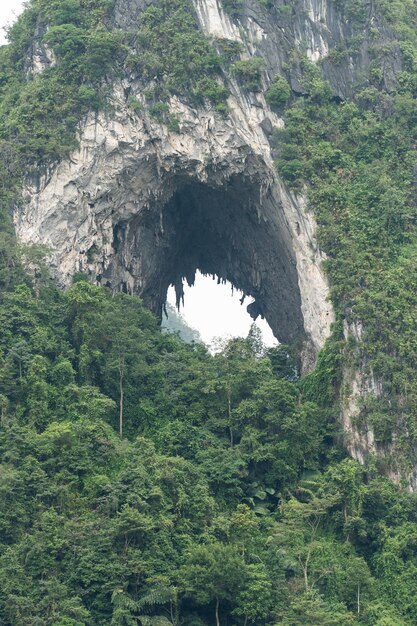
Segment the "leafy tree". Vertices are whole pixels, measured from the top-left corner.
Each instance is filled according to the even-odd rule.
[[[286,105],[291,95],[291,89],[289,84],[285,78],[278,76],[270,86],[267,90],[265,94],[266,101],[271,105],[277,107],[281,107]]]
[[[186,563],[182,572],[182,577],[185,590],[198,604],[214,604],[216,626],[220,626],[220,615],[219,611],[221,603],[232,603],[236,595],[242,587],[242,583],[245,573],[245,563],[234,547],[217,543],[212,544],[195,546],[188,552]]]

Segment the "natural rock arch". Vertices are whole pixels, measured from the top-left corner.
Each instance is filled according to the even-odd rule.
[[[139,293],[146,305],[160,317],[170,284],[176,287],[178,301],[182,295],[183,279],[193,284],[197,268],[203,273],[217,275],[219,279],[230,281],[234,286],[256,300],[247,308],[252,317],[265,316],[278,340],[288,343],[303,338],[304,329],[296,262],[290,233],[272,187],[262,192],[261,181],[248,179],[242,174],[232,176],[220,186],[180,177],[173,181],[174,192],[165,203],[131,217],[129,221],[118,222],[114,227],[113,259],[99,280],[109,286]]]
[[[264,315],[278,340],[288,343],[305,339],[304,364],[309,369],[329,333],[333,314],[328,298],[328,286],[321,269],[322,254],[316,243],[314,218],[305,208],[303,199],[288,192],[275,174],[267,135],[279,119],[242,99],[229,98],[230,112],[226,119],[206,109],[195,110],[173,98],[169,106],[181,121],[180,133],[169,132],[165,126],[152,119],[145,109],[138,114],[128,110],[123,89],[114,89],[116,105],[111,119],[105,114],[87,117],[81,129],[79,149],[38,180],[27,181],[22,202],[14,209],[17,235],[24,242],[45,244],[51,251],[51,265],[64,288],[75,272],[86,272],[94,282],[140,295],[148,307],[160,317],[169,284],[174,284],[180,297],[182,278],[192,282],[197,269],[228,281],[256,300],[249,308],[253,316]]]

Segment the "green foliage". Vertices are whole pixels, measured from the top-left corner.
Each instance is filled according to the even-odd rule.
[[[216,80],[208,76],[197,81],[195,88],[195,96],[198,98],[205,98],[212,102],[219,113],[223,113],[227,112],[227,99],[229,94],[226,88]]]
[[[121,51],[121,40],[119,34],[106,29],[112,6],[107,0],[97,0],[91,3],[81,3],[75,0],[67,0],[63,3],[35,0],[9,32],[10,45],[1,49],[2,67],[0,81],[1,98],[0,119],[0,137],[16,147],[18,156],[25,165],[57,160],[69,153],[76,145],[75,129],[81,117],[91,109],[97,110],[104,102],[105,91],[102,86],[104,78],[113,76]],[[38,45],[51,48],[56,58],[56,64],[38,75],[20,66],[33,38],[37,20],[47,22],[49,28],[43,32]]]
[[[169,107],[166,103],[158,102],[157,103],[153,105],[150,109],[150,114],[157,119],[157,120],[162,121],[168,112],[169,111]]]
[[[223,39],[217,39],[215,42],[216,47],[220,52],[222,65],[228,65],[233,62],[239,59],[240,55],[243,51],[243,45],[239,42],[235,40]]]
[[[214,46],[200,33],[191,3],[187,0],[160,0],[147,8],[142,14],[138,33],[123,33],[112,27],[113,0],[66,0],[62,2],[49,2],[45,0],[33,0],[9,33],[10,44],[0,50],[0,140],[3,144],[2,159],[4,169],[10,169],[13,160],[26,169],[57,161],[66,156],[77,146],[76,129],[82,117],[90,111],[106,108],[110,83],[117,76],[135,73],[141,81],[151,87],[154,115],[169,125],[173,132],[179,132],[179,123],[159,109],[169,94],[174,93],[188,97],[192,102],[208,98],[221,113],[226,111],[227,91],[218,78],[220,72],[219,55]],[[36,44],[41,52],[47,51],[52,60],[50,66],[39,73],[27,67],[23,61],[34,40],[36,31]],[[139,104],[132,96],[128,102],[134,112],[139,113]],[[20,179],[19,167],[13,166],[13,179],[16,184]],[[37,24],[41,24],[41,36],[37,30]],[[13,188],[9,181],[8,192]]]
[[[354,21],[355,25],[361,25],[365,24],[367,16],[366,10],[366,6],[363,0],[334,0],[334,3],[336,6],[342,13],[346,19]]]
[[[341,339],[342,331],[340,324],[334,324],[332,331],[332,335],[318,355],[317,364],[313,372],[306,376],[300,383],[305,392],[307,397],[324,407],[329,407],[336,396],[338,387],[341,381],[341,368],[344,344],[343,340]]]
[[[180,94],[192,99],[202,95],[217,104],[216,93],[213,101],[209,90],[202,91],[201,85],[204,80],[215,82],[214,77],[220,73],[219,54],[199,30],[192,6],[188,0],[159,0],[146,8],[141,17],[140,27],[126,62],[127,66],[133,69],[145,80],[155,80],[160,95],[171,93]]]
[[[177,134],[181,132],[179,119],[175,116],[170,116],[168,124],[168,129],[172,132],[177,133]]]
[[[316,387],[313,398],[328,404],[330,393],[338,389],[337,370],[342,363],[355,367],[359,363],[378,380],[383,381],[383,394],[378,400],[371,398],[364,404],[359,427],[375,429],[378,445],[392,445],[392,456],[386,462],[405,471],[413,454],[410,439],[416,431],[417,390],[415,383],[417,301],[414,281],[417,238],[415,207],[415,122],[416,118],[414,77],[417,40],[405,27],[406,22],[414,23],[415,10],[410,3],[381,4],[397,30],[407,71],[399,76],[397,87],[389,94],[383,91],[383,74],[377,72],[384,52],[375,47],[373,53],[379,64],[370,68],[370,80],[365,88],[359,87],[353,99],[343,103],[333,100],[330,87],[322,78],[319,67],[296,55],[294,59],[303,72],[302,85],[306,95],[293,101],[285,113],[285,127],[275,135],[276,167],[288,185],[296,191],[307,192],[310,206],[319,224],[318,238],[327,258],[325,264],[331,283],[332,300],[338,315],[350,325],[363,327],[361,341],[339,348],[336,361],[327,350],[320,356],[318,369],[304,383],[312,393],[311,383]],[[359,1],[343,9],[355,12],[361,7]],[[326,369],[330,375],[329,384],[322,377]]]
[[[265,65],[264,59],[260,57],[255,56],[248,59],[240,60],[233,64],[232,68],[232,72],[246,87],[250,91],[256,92],[260,91],[262,75],[262,71]]]
[[[208,101],[220,112],[227,112],[227,92],[219,76],[222,61],[248,90],[259,91],[264,63],[260,57],[239,61],[240,47],[230,42],[209,43],[199,32],[191,5],[185,0],[157,0],[144,11],[139,30],[124,39],[111,28],[112,3],[102,0],[33,0],[10,33],[10,45],[0,50],[0,181],[0,548],[0,626],[40,624],[47,626],[211,626],[215,623],[236,626],[312,625],[411,626],[417,622],[415,591],[417,519],[415,495],[400,491],[369,466],[366,471],[335,448],[335,397],[341,384],[341,367],[360,361],[385,382],[384,395],[363,405],[362,419],[373,426],[378,444],[394,444],[409,457],[416,434],[416,231],[414,187],[416,108],[416,47],[414,3],[377,1],[398,34],[405,65],[396,90],[383,94],[383,63],[373,63],[370,81],[351,102],[336,103],[318,68],[299,56],[304,97],[292,100],[286,79],[277,78],[265,95],[272,106],[287,107],[285,128],[277,135],[278,169],[294,191],[307,189],[317,219],[338,320],[313,372],[299,381],[292,347],[265,351],[255,332],[225,344],[214,357],[200,344],[184,345],[177,337],[160,332],[154,319],[137,298],[93,287],[80,276],[65,294],[51,285],[38,250],[17,250],[9,215],[23,172],[40,172],[39,165],[63,158],[76,144],[76,127],[82,115],[105,106],[107,82],[129,70],[143,83],[151,114],[175,133],[181,129],[165,102],[171,92],[197,103]],[[58,63],[39,75],[27,74],[24,58],[40,23],[40,43],[52,49]],[[363,322],[363,345],[343,339],[341,319]],[[347,19],[363,20],[363,2],[351,0],[341,7]],[[35,282],[21,270],[21,254],[36,268]],[[131,96],[127,103],[134,114],[141,115],[140,102]],[[287,19],[292,7],[280,7],[280,17]],[[237,16],[240,4],[224,8]]]
[[[224,10],[227,14],[233,18],[237,18],[242,11],[244,3],[243,0],[222,0],[222,6]]]
[[[291,89],[289,84],[287,80],[283,77],[278,76],[270,86],[265,94],[266,101],[271,105],[275,107],[281,107],[285,106],[290,98],[291,94]]]
[[[66,294],[58,291],[44,275],[35,292],[27,285],[18,285],[3,294],[0,309],[1,336],[0,345],[0,626],[36,623],[93,626],[137,624],[164,625],[229,623],[235,626],[314,623],[371,625],[395,623],[411,626],[416,618],[414,586],[417,526],[415,496],[400,493],[386,479],[368,477],[355,461],[345,459],[329,465],[326,456],[335,456],[328,447],[329,428],[327,411],[311,401],[315,385],[333,385],[334,350],[323,356],[323,382],[297,381],[287,347],[268,354],[253,329],[247,339],[232,340],[212,357],[203,346],[185,344],[172,335],[161,333],[152,316],[135,296],[113,295],[86,282],[80,275]],[[120,402],[122,389],[124,400],[121,423]]]

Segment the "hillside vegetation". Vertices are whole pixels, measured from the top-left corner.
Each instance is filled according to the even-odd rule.
[[[0,309],[0,451],[0,625],[5,626],[88,626],[253,624],[398,626],[417,622],[417,602],[415,597],[417,517],[416,496],[401,492],[371,469],[366,472],[335,445],[335,415],[308,399],[307,384],[294,381],[294,367],[284,347],[265,352],[254,329],[247,339],[232,340],[214,357],[201,344],[188,345],[159,330],[154,319],[135,296],[116,296],[80,278],[65,294],[56,289],[38,267],[35,289],[25,281],[2,293]]]

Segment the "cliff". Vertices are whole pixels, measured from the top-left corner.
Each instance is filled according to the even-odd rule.
[[[214,0],[29,0],[0,56],[0,626],[180,626],[309,626],[416,626],[417,448],[417,4],[412,0],[330,0],[326,2]],[[212,355],[202,343],[186,343],[157,324],[171,283],[181,300],[184,281],[193,282],[197,269],[228,280],[255,298],[249,312],[266,317],[283,344],[265,351],[254,326],[247,338],[233,338]]]
[[[282,119],[269,108],[262,93],[251,93],[235,79],[223,76],[229,91],[227,115],[218,113],[205,103],[198,107],[175,95],[169,97],[167,113],[179,121],[175,130],[153,118],[145,96],[143,82],[134,76],[114,82],[111,95],[112,113],[89,114],[81,124],[79,131],[79,148],[68,158],[24,189],[25,203],[15,210],[15,225],[21,241],[46,244],[51,249],[61,282],[66,285],[75,271],[87,272],[97,283],[139,294],[147,305],[160,317],[169,284],[175,284],[180,299],[182,279],[193,282],[196,269],[219,276],[255,298],[252,314],[266,317],[277,337],[287,344],[308,334],[315,355],[329,334],[333,315],[327,299],[328,287],[320,266],[322,255],[316,242],[314,216],[304,208],[304,198],[288,191],[276,173],[268,139],[275,128],[282,127]],[[243,35],[216,3],[195,5],[201,29],[214,43],[228,39],[242,44],[241,58],[269,54],[262,42],[279,37],[280,27],[268,34],[257,23],[249,7]],[[114,25],[127,31],[138,27],[140,7],[116,3]],[[263,79],[265,83],[279,71],[289,42],[281,39],[274,44],[270,69]],[[37,73],[42,52],[35,53]],[[257,16],[261,24],[266,22],[265,11]]]

